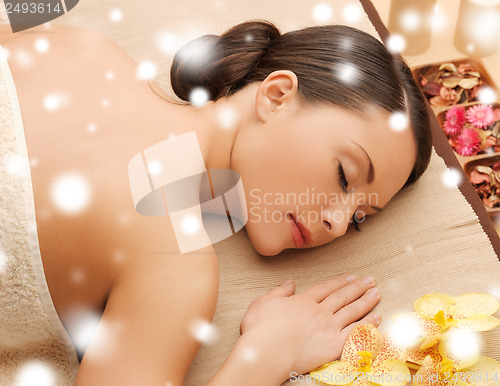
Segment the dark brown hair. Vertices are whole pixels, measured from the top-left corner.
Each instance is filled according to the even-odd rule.
[[[180,98],[187,101],[192,90],[201,86],[208,91],[211,101],[231,95],[253,82],[263,81],[273,71],[286,69],[295,73],[298,79],[298,94],[304,103],[323,104],[332,104],[362,114],[368,105],[376,105],[390,112],[400,111],[407,113],[417,147],[417,158],[412,171],[404,187],[412,185],[424,172],[430,161],[432,142],[429,119],[425,98],[418,87],[408,66],[400,56],[393,56],[380,41],[365,32],[343,25],[331,25],[315,26],[293,31],[283,34],[270,22],[258,20],[238,24],[220,36],[205,35],[188,43],[177,52],[172,63],[170,78],[173,90]],[[356,78],[352,83],[341,76],[346,68],[354,70]]]

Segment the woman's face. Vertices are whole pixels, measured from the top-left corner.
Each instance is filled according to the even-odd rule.
[[[332,105],[314,106],[300,106],[294,90],[294,79],[286,79],[289,74],[283,76],[265,80],[258,89],[255,101],[256,121],[239,130],[233,149],[231,167],[240,173],[244,187],[248,212],[247,233],[252,244],[258,253],[267,256],[275,255],[288,248],[310,248],[327,243],[343,235],[352,221],[353,213],[358,218],[376,213],[376,208],[383,208],[405,183],[414,165],[416,154],[416,147],[410,127],[399,131],[393,129],[389,123],[391,114],[375,107],[362,117]]]

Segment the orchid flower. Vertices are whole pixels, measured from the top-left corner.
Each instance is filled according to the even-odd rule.
[[[455,297],[442,293],[432,293],[421,297],[415,301],[414,306],[415,311],[422,317],[433,320],[441,327],[441,332],[444,332],[451,327],[470,329],[476,331],[488,331],[500,325],[500,320],[492,316],[500,307],[500,302],[492,295],[480,293],[469,293]]]
[[[368,386],[376,384],[385,386],[389,385],[402,386],[406,384],[410,375],[409,370],[405,363],[406,357],[406,350],[397,345],[388,337],[383,338],[379,331],[371,323],[358,326],[352,330],[344,346],[340,360],[328,363],[309,372],[312,378],[331,385],[359,385]]]
[[[478,331],[484,331],[492,329],[499,325],[500,320],[490,315],[497,311],[500,304],[494,297],[488,294],[480,294],[474,293],[453,297],[447,294],[435,293],[420,297],[415,303],[414,307],[417,312],[398,314],[393,317],[396,329],[400,329],[398,334],[404,336],[407,341],[407,363],[410,368],[418,369],[422,364],[426,356],[430,355],[434,360],[441,360],[441,355],[436,344],[447,339],[447,332],[451,332],[450,327]]]
[[[428,355],[423,361],[422,366],[417,372],[413,378],[413,386],[469,386],[473,385],[488,386],[498,385],[500,381],[500,363],[491,358],[483,356],[477,356],[471,365],[452,357],[445,356],[440,360]]]

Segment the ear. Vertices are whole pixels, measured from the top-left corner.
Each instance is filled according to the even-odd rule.
[[[259,87],[256,94],[255,106],[257,117],[264,122],[271,116],[281,109],[292,106],[298,90],[298,79],[294,72],[287,70],[278,70],[269,74]]]

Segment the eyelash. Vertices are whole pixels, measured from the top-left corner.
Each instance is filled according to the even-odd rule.
[[[346,193],[348,192],[348,182],[345,176],[344,170],[342,165],[339,161],[338,168],[339,182],[341,187],[345,194]],[[353,225],[355,230],[359,232],[361,231],[359,225],[359,223],[362,221],[358,221],[356,215],[356,210],[353,214],[352,219]]]
[[[361,220],[364,220],[364,215],[363,218],[360,220],[358,220],[356,214],[356,210],[353,214],[352,219],[353,225],[355,230],[359,232],[362,230],[359,227],[359,223],[363,221]]]
[[[346,193],[348,192],[348,182],[345,176],[344,170],[342,164],[342,163],[339,162],[338,167],[339,182],[341,187],[345,194]]]

